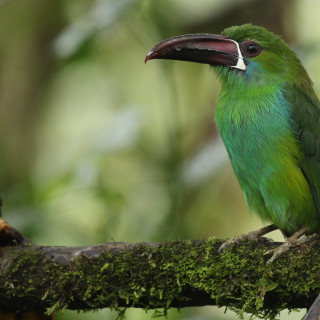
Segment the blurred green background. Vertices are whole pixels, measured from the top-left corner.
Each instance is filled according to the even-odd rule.
[[[168,61],[152,61],[144,66],[144,58],[150,48],[162,40],[175,35],[200,32],[219,33],[228,26],[250,22],[263,26],[283,36],[296,51],[315,82],[316,90],[320,93],[320,69],[319,65],[320,39],[319,1],[269,0],[95,0],[47,0],[1,0],[0,5],[0,193],[4,199],[4,217],[38,245],[87,245],[110,241],[143,242],[198,238],[209,236],[224,238],[247,232],[262,225],[259,219],[249,213],[214,124],[215,101],[219,87],[215,74],[207,65]],[[180,311],[170,310],[168,319],[235,319],[235,314],[213,307],[184,309]],[[118,314],[104,310],[96,313],[63,312],[62,319],[115,319]],[[150,319],[154,313],[141,310],[127,310],[127,319]],[[301,319],[304,312],[282,313],[281,319]]]

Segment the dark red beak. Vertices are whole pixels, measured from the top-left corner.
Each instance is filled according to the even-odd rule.
[[[210,64],[211,65],[222,65],[245,70],[246,68],[238,43],[233,40],[220,35],[204,34],[191,34],[189,35],[184,35],[171,38],[163,41],[151,49],[145,59],[145,63],[153,59],[166,59],[187,61]]]

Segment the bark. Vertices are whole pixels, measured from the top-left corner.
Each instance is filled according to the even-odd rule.
[[[299,246],[284,254],[271,265],[266,265],[263,253],[279,245],[264,238],[258,241],[240,242],[219,255],[218,250],[223,240],[208,239],[200,240],[181,240],[163,243],[148,243],[132,244],[116,242],[84,247],[49,247],[32,245],[0,248],[0,310],[20,312],[31,309],[41,311],[45,310],[49,313],[58,309],[91,310],[102,308],[111,308],[132,307],[150,309],[162,309],[209,305],[225,306],[265,317],[273,317],[284,308],[304,308],[310,306],[320,290],[320,243],[316,240]]]

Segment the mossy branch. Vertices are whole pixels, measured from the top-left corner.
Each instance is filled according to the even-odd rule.
[[[285,308],[301,308],[310,306],[320,290],[320,243],[316,241],[295,248],[271,265],[266,265],[263,252],[278,245],[265,239],[237,244],[219,256],[218,249],[223,240],[208,239],[204,240],[185,241],[181,240],[163,243],[143,243],[139,244],[111,243],[86,247],[64,247],[24,246],[0,248],[0,309],[4,311],[21,311],[29,309],[39,310],[64,308],[82,310],[105,308],[136,307],[149,309],[160,308],[212,305],[226,306],[264,316],[272,316]]]

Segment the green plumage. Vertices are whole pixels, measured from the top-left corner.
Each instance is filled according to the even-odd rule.
[[[265,220],[271,221],[286,234],[289,235],[306,226],[310,232],[320,233],[320,213],[319,209],[320,189],[320,105],[312,87],[312,82],[295,54],[281,38],[263,28],[248,24],[227,29],[221,34],[240,43],[251,39],[260,45],[262,52],[257,57],[247,58],[247,66],[245,71],[220,65],[214,66],[222,83],[216,110],[216,122],[226,147],[233,167],[250,209],[254,210]]]
[[[246,24],[229,28],[223,31],[222,35],[204,34],[193,34],[178,36],[165,40],[153,47],[146,57],[145,62],[154,59],[165,59],[189,61],[210,64],[214,67],[222,83],[216,110],[216,122],[230,158],[233,167],[249,207],[264,219],[270,221],[288,236],[292,235],[290,241],[296,243],[301,235],[320,231],[320,103],[314,92],[310,78],[296,55],[281,38],[261,27]],[[275,228],[271,226],[252,234],[256,239]],[[279,249],[270,260],[271,262],[286,249]],[[235,241],[231,238],[220,250]]]

